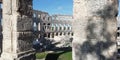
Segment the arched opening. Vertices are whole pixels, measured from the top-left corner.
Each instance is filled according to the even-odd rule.
[[[58,32],[56,32],[56,36],[58,36]]]
[[[44,37],[47,37],[47,34],[45,32]]]
[[[62,28],[61,25],[59,28],[61,29],[59,29],[61,32]]]
[[[117,32],[117,37],[120,37],[120,32]]]
[[[52,38],[54,38],[54,33],[52,33]]]
[[[58,31],[58,27],[56,25],[55,30]]]
[[[48,33],[48,38],[50,38],[50,33]]]
[[[68,35],[70,35],[70,32],[68,32]]]
[[[64,25],[64,30],[66,30],[66,27]]]
[[[75,34],[72,32],[71,35],[72,36]]]
[[[33,9],[40,11],[42,13],[46,13],[46,15],[40,15],[42,19],[41,20],[41,24],[43,24],[45,29],[44,29],[43,33],[49,33],[48,34],[47,36],[52,40],[54,41],[54,39],[58,38],[59,39],[63,39],[68,37],[64,37],[64,35],[68,35],[67,34],[66,32],[70,29],[66,26],[64,26],[70,23],[65,21],[67,20],[71,20],[72,15],[72,11],[73,9],[72,8],[73,4],[73,0],[33,0]],[[50,30],[49,30],[46,32],[46,28],[48,28],[45,26],[50,26]],[[54,2],[52,4],[49,2]],[[45,37],[46,35],[46,34],[43,36]],[[59,35],[63,35],[63,36],[59,36]],[[55,59],[51,59],[49,60],[53,60]],[[67,1],[68,4],[66,4]],[[51,48],[53,48],[52,46]]]
[[[94,55],[97,55],[97,53],[98,53],[98,57],[99,55],[101,56],[102,54],[101,53],[103,53],[101,52],[102,50],[99,50],[99,47],[101,47],[103,49],[103,46],[105,48],[104,50],[106,50],[106,45],[109,45],[107,48],[111,49],[109,47],[111,45],[107,44],[105,42],[102,42],[102,43],[101,42],[98,42],[99,44],[102,44],[102,46],[96,45],[94,46],[93,44],[92,47],[91,47],[91,42],[90,43],[87,41],[87,42],[85,42],[85,44],[83,45],[83,49],[82,50],[84,50],[84,48],[85,48],[86,51],[83,51],[82,53],[88,53],[89,52],[89,55],[92,52],[93,55],[93,50],[94,50],[94,47],[98,46],[98,48],[97,49],[95,48],[95,51],[98,50],[97,52],[95,52],[96,54],[94,54]],[[107,34],[105,34],[106,36],[109,37],[108,40],[111,40],[109,34],[107,33]],[[105,15],[103,16],[103,14],[102,14],[102,18],[106,18],[104,16],[107,16],[107,15]],[[107,59],[108,57],[107,58],[105,56],[102,56],[104,59]],[[47,18],[43,17],[43,20],[45,20]],[[75,48],[81,48],[79,47],[79,44],[77,45],[78,47]],[[91,27],[91,26],[88,26],[88,29],[90,29],[89,27]],[[92,34],[95,35],[92,30]],[[60,7],[60,8],[57,9],[64,9]],[[112,9],[107,9],[107,11]],[[102,12],[100,11],[101,14],[103,12],[104,13],[103,11]],[[112,44],[112,43],[110,43],[110,41],[108,43]],[[79,53],[75,53],[79,55]],[[113,1],[113,0],[110,0],[110,1]],[[118,53],[119,53],[119,50],[118,50]],[[91,48],[93,49],[92,51]],[[92,26],[93,27],[94,24]],[[105,28],[103,30],[105,30]],[[85,41],[86,39],[84,39]],[[85,45],[86,47],[84,47]],[[89,48],[88,50],[87,48]],[[78,1],[78,0],[75,1]],[[44,6],[44,5],[41,5]],[[89,7],[89,6],[86,6]],[[91,30],[90,30],[91,33]],[[72,33],[73,36],[73,33]],[[111,55],[110,58],[111,58]],[[100,51],[98,52],[98,51]],[[93,56],[91,55],[91,56]],[[19,0],[20,1],[20,0]],[[38,0],[37,1],[38,1]],[[65,0],[64,0],[65,1]],[[109,1],[109,0],[108,0]],[[57,1],[56,1],[57,2]],[[42,3],[43,3],[43,2]],[[66,3],[66,2],[65,2]],[[49,4],[48,4],[49,5]],[[49,8],[48,8],[49,9]],[[110,18],[110,17],[109,18]],[[87,30],[88,31],[88,30]],[[45,33],[46,34],[46,33]],[[26,36],[26,35],[25,35]],[[90,36],[91,37],[91,36]],[[105,46],[104,46],[105,45]],[[81,46],[82,47],[82,46]],[[90,50],[89,49],[90,49]],[[108,52],[107,52],[108,53]],[[110,54],[110,53],[109,53]],[[84,58],[83,59],[84,59]]]
[[[60,32],[60,37],[62,34],[62,32]]]

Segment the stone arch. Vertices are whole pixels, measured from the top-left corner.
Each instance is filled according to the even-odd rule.
[[[64,26],[64,32],[66,30],[66,26]]]
[[[59,28],[60,32],[62,29],[61,25]]]
[[[51,32],[51,38],[54,38],[54,32]]]
[[[71,32],[71,36],[75,35],[73,34],[75,33]]]
[[[62,31],[62,26],[63,25],[59,24],[59,30]]]
[[[70,32],[68,32],[68,35],[70,35]]]
[[[52,37],[50,35],[52,34],[48,33],[48,38]]]
[[[62,32],[60,32],[60,37],[62,34]]]
[[[58,32],[56,32],[56,36],[58,36]]]
[[[57,24],[55,24],[55,31],[59,31],[59,25]]]
[[[66,35],[66,32],[64,32],[64,35]]]

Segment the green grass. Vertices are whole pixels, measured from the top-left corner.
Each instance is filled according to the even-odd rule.
[[[71,51],[69,52],[64,53],[59,56],[58,60],[72,60],[72,52]]]
[[[61,51],[57,51],[59,52],[50,53],[44,52],[40,53],[36,53],[36,59],[40,59],[47,58],[49,60],[52,56],[52,59],[50,60],[56,60],[56,57],[57,59],[58,60],[72,60],[72,51],[65,52]],[[49,54],[49,58],[48,56]],[[46,56],[47,56],[47,57],[46,58]],[[57,57],[57,56],[58,56],[59,57]]]
[[[43,53],[36,53],[36,59],[42,59],[46,57],[47,55],[47,53],[45,52],[41,52]]]

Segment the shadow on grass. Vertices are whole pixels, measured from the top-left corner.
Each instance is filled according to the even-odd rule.
[[[65,53],[72,51],[71,48],[60,48],[62,49],[57,49],[57,50],[62,52],[57,52],[56,50],[56,53],[50,53],[46,56],[45,60],[58,60],[59,56]]]

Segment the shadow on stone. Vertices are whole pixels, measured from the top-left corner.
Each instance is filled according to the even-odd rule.
[[[29,55],[31,56],[21,58],[20,60],[36,60],[36,56],[34,55]]]
[[[2,43],[3,37],[2,30],[2,26],[0,24],[0,55],[1,57],[2,49]]]
[[[92,60],[94,56],[94,59],[101,60],[116,60],[116,53],[118,52],[114,51],[114,54],[112,51],[112,55],[110,51],[110,56],[108,51],[106,54],[106,51],[114,50],[118,50],[116,49],[114,49],[113,46],[115,47],[116,43],[115,38],[116,40],[116,34],[114,30],[112,29],[111,31],[107,30],[112,27],[109,27],[113,25],[110,25],[110,22],[114,24],[115,24],[116,20],[117,22],[116,18],[118,13],[118,11],[115,6],[116,4],[117,3],[113,3],[113,4],[105,6],[103,9],[104,10],[99,10],[99,11],[92,13],[96,15],[88,19],[86,30],[86,36],[87,34],[86,38],[87,40],[81,45],[78,44],[78,45],[75,44],[76,47],[74,48],[81,51],[77,52],[74,53],[77,54],[79,57],[80,55],[80,60],[89,60],[87,56],[89,56],[89,58],[92,54],[92,58],[91,56]],[[112,26],[115,27],[115,26],[116,25]],[[98,18],[99,20],[96,19]],[[108,56],[110,57],[107,57]]]

